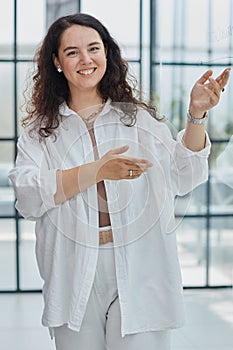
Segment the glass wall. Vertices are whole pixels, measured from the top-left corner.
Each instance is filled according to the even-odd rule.
[[[151,0],[151,50],[150,54],[151,70],[151,98],[157,103],[160,113],[166,116],[176,132],[185,126],[190,91],[195,81],[208,69],[212,69],[214,78],[225,68],[232,65],[233,7],[233,1],[209,0]],[[224,150],[233,132],[232,103],[232,78],[230,78],[229,84],[222,95],[220,103],[209,112],[209,118],[207,128],[212,144],[212,149],[209,163],[210,167],[209,181],[195,189],[191,194],[181,198],[177,198],[176,209],[178,225],[178,231],[177,235],[183,276],[185,286],[203,287],[232,285],[232,254],[233,242],[232,238],[233,230],[233,190],[226,178],[227,174],[223,175],[223,170],[216,163],[217,158]],[[229,170],[233,165],[229,164]]]
[[[103,22],[121,47],[123,56],[129,62],[130,70],[136,77],[146,99],[152,98],[161,114],[165,115],[173,129],[177,131],[184,127],[189,95],[192,85],[206,69],[211,68],[216,76],[223,68],[232,64],[232,39],[233,31],[232,14],[233,0],[224,0],[224,7],[221,0],[132,0],[128,1],[90,0],[14,0],[0,3],[0,74],[1,104],[0,135],[0,291],[41,291],[42,284],[36,264],[34,250],[35,246],[34,223],[23,219],[14,209],[14,193],[7,176],[8,171],[13,165],[17,150],[16,145],[17,139],[21,132],[20,120],[24,114],[22,110],[23,94],[27,81],[27,75],[32,66],[33,55],[51,22],[62,15],[77,11],[93,14]],[[233,226],[233,190],[226,184],[219,181],[216,160],[224,149],[233,133],[232,106],[231,96],[232,92],[231,80],[218,106],[209,113],[208,130],[212,143],[212,153],[210,159],[211,171],[209,181],[196,189],[190,194],[176,200],[177,230],[177,238],[185,287],[229,286],[232,282],[232,257],[231,250]]]

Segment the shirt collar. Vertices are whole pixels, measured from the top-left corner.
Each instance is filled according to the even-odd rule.
[[[69,108],[69,107],[65,101],[59,106],[59,114],[63,117],[68,117],[72,115],[77,114],[76,112]],[[111,100],[112,99],[108,98],[103,109],[101,113],[101,115],[108,113],[113,107],[111,104]]]

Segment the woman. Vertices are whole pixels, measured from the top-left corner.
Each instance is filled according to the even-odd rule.
[[[43,292],[45,305],[42,320],[43,325],[48,327],[54,336],[57,349],[105,350],[141,349],[143,345],[149,350],[155,349],[164,350],[170,349],[170,329],[180,327],[183,323],[183,311],[182,288],[174,228],[174,199],[177,194],[183,195],[208,178],[207,161],[210,147],[204,126],[207,111],[218,103],[221,91],[226,84],[229,76],[228,68],[216,79],[212,79],[212,71],[207,71],[192,88],[186,129],[179,133],[177,141],[173,140],[166,125],[158,119],[155,110],[135,97],[134,90],[127,81],[127,64],[122,58],[118,46],[104,26],[95,18],[86,14],[76,14],[61,18],[52,24],[36,56],[37,71],[34,77],[34,86],[28,108],[28,116],[24,121],[26,127],[18,142],[18,154],[15,168],[9,174],[15,188],[17,199],[16,207],[26,219],[36,220],[36,255],[41,276],[44,281]]]

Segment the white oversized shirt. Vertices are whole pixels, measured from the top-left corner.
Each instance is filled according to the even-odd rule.
[[[103,156],[108,150],[128,144],[130,149],[123,155],[148,158],[154,165],[138,179],[114,181],[105,180],[105,185],[109,212],[113,234],[117,284],[121,314],[121,335],[147,331],[171,329],[182,326],[184,321],[181,275],[177,252],[174,213],[174,200],[176,195],[183,195],[189,192],[196,186],[207,180],[210,144],[207,136],[206,148],[199,152],[193,152],[185,148],[181,141],[184,130],[178,134],[177,140],[173,139],[166,124],[154,119],[144,109],[138,108],[136,125],[130,127],[126,126],[119,120],[124,114],[108,100],[103,110],[94,123],[94,130],[99,156]],[[54,201],[54,195],[56,191],[56,173],[58,169],[67,169],[94,161],[93,147],[89,133],[82,119],[64,103],[60,108],[61,123],[56,131],[56,139],[51,136],[39,142],[37,137],[31,138],[28,126],[19,138],[16,165],[10,172],[9,176],[13,183],[17,198],[16,207],[25,218],[36,221],[36,255],[40,273],[44,283],[43,287],[44,305],[42,320],[43,325],[52,328],[66,323],[71,330],[79,331],[84,315],[95,275],[98,253],[104,246],[99,246],[99,235],[97,185],[92,186],[62,204],[56,205]]]

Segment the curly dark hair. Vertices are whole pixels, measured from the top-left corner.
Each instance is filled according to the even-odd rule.
[[[102,23],[94,17],[90,15],[82,13],[78,13],[71,15],[62,17],[56,20],[50,27],[40,47],[36,52],[33,60],[36,66],[36,70],[32,78],[33,86],[30,99],[29,98],[26,104],[27,117],[22,120],[23,127],[33,122],[33,129],[37,130],[42,138],[50,136],[59,125],[60,121],[59,114],[59,107],[64,101],[68,102],[70,95],[68,84],[64,74],[58,74],[53,62],[53,56],[58,57],[58,51],[60,44],[62,33],[68,28],[74,25],[80,25],[93,28],[98,32],[102,40],[107,53],[107,68],[103,77],[98,86],[98,94],[106,101],[109,97],[113,104],[120,102],[127,102],[122,104],[124,110],[125,116],[122,121],[125,125],[130,126],[134,125],[136,120],[136,112],[137,106],[147,109],[151,115],[158,119],[156,109],[151,105],[144,102],[138,97],[134,96],[136,92],[136,80],[128,71],[128,62],[121,57],[120,48]]]

